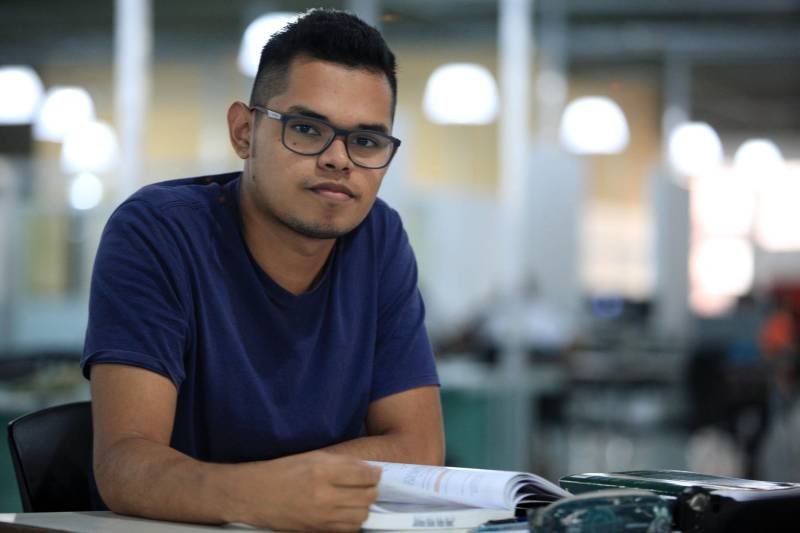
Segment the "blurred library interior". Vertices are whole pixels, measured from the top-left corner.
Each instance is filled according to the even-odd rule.
[[[6,0],[0,3],[0,416],[4,421],[45,406],[89,397],[78,367],[87,317],[88,284],[100,233],[113,208],[139,187],[157,181],[241,169],[228,141],[225,113],[230,102],[248,99],[258,51],[270,34],[306,8],[331,7],[350,10],[381,29],[398,60],[399,95],[393,135],[403,141],[379,194],[401,213],[417,257],[430,334],[440,368],[449,465],[533,471],[553,480],[570,473],[670,468],[782,481],[800,481],[800,152],[800,0],[353,0],[343,1],[215,0]],[[4,438],[0,458],[0,512],[21,509]]]

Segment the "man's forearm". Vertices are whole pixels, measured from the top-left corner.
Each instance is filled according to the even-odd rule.
[[[327,530],[354,531],[366,520],[369,507],[377,495],[376,485],[381,471],[353,458],[320,451],[304,453],[272,460],[232,464],[216,464],[197,461],[164,445],[140,438],[131,438],[120,441],[106,451],[96,467],[96,476],[101,494],[112,511],[164,520],[205,523],[220,523],[239,522],[277,530],[323,531]]]
[[[95,477],[101,496],[110,509],[118,513],[143,516],[157,519],[217,524],[235,520],[235,490],[226,487],[226,480],[231,474],[232,465],[212,464],[195,460],[169,447],[141,438],[129,438],[115,444],[95,466]]]
[[[325,448],[324,450],[353,456],[361,459],[416,464],[441,465],[444,461],[444,446],[443,437],[439,435],[431,435],[425,436],[387,433],[389,434],[367,436],[339,443]]]

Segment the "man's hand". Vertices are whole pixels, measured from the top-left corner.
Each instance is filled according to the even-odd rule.
[[[261,463],[240,465],[241,470],[236,477],[241,480],[240,492],[245,498],[241,502],[241,510],[233,509],[232,520],[241,521],[253,525],[279,530],[308,531],[357,531],[366,519],[371,505],[377,497],[377,484],[380,479],[381,469],[353,458],[321,451],[315,451]]]

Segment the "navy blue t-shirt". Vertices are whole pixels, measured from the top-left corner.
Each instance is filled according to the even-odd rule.
[[[141,367],[168,377],[177,386],[178,398],[171,446],[197,459],[216,462],[237,462],[268,459],[315,449],[361,436],[369,402],[401,391],[438,382],[430,343],[424,325],[424,306],[418,289],[415,259],[397,213],[379,199],[359,227],[337,241],[317,284],[305,294],[293,295],[268,277],[251,256],[242,235],[238,210],[239,172],[225,175],[169,181],[146,186],[122,204],[107,222],[96,258],[91,287],[89,322],[81,365],[87,378],[94,363],[117,363]]]

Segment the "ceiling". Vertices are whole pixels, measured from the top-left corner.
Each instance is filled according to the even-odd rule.
[[[692,116],[713,123],[719,130],[780,131],[800,136],[800,0],[539,0],[534,3],[534,37],[541,49],[561,48],[554,52],[565,68],[574,73],[589,73],[622,67],[641,69],[669,82],[664,65],[680,63],[688,74]],[[0,4],[0,64],[64,62],[78,65],[82,62],[111,61],[113,13],[113,0],[83,0],[79,3],[56,0],[3,0]],[[256,15],[269,10],[302,10],[321,2],[298,1],[210,0],[155,0],[153,7],[155,57],[181,56],[230,48],[237,41],[244,25]],[[496,42],[498,7],[494,0],[382,0],[383,28],[390,42],[438,43],[483,41]],[[325,5],[342,8],[353,3],[326,0]]]

